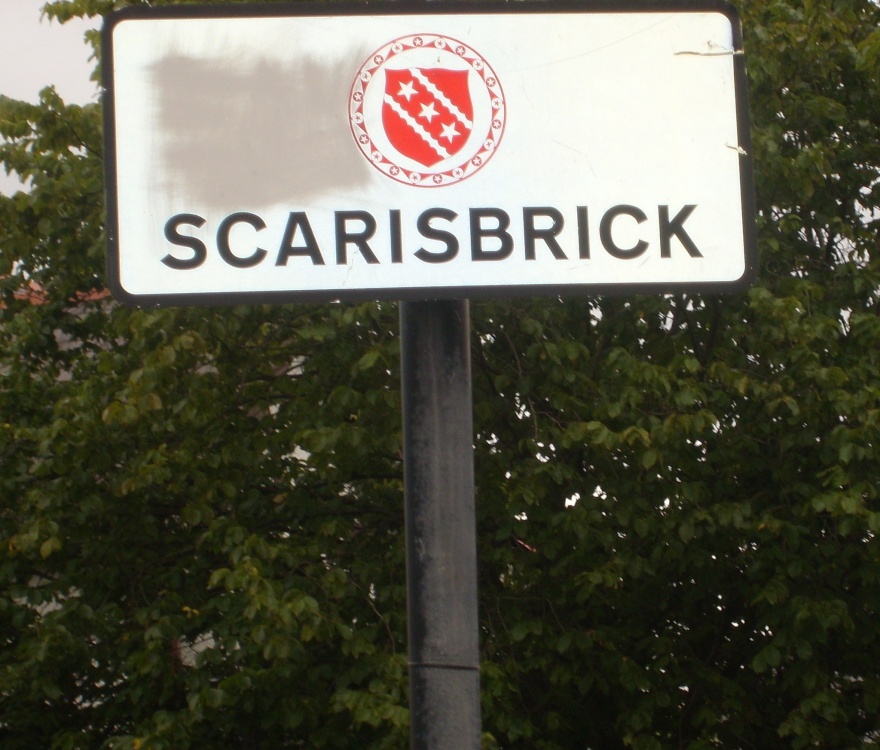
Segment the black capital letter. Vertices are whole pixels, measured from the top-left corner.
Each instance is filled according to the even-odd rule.
[[[513,239],[507,231],[510,221],[508,214],[501,209],[491,208],[472,209],[469,211],[470,219],[471,249],[472,260],[476,261],[493,260],[503,260],[510,256],[513,250]],[[482,247],[482,240],[486,237],[494,237],[500,241],[500,247],[495,249],[487,250]],[[482,228],[482,221],[483,217],[496,219],[498,225],[494,228]]]
[[[401,217],[401,213],[399,209],[393,209],[389,211],[391,251],[391,257],[392,263],[399,263],[403,262],[402,253],[402,240]]]
[[[188,224],[198,228],[202,227],[206,222],[206,218],[193,214],[179,214],[169,218],[164,227],[164,236],[173,245],[190,248],[193,252],[193,256],[188,259],[179,259],[170,254],[161,259],[162,263],[175,270],[189,270],[199,267],[207,258],[207,249],[204,243],[197,238],[179,234],[178,228],[182,224]]]
[[[684,229],[683,225],[697,205],[685,205],[670,222],[669,215],[669,208],[666,204],[659,207],[659,228],[660,236],[661,258],[671,258],[670,240],[672,236],[677,237],[689,255],[694,258],[703,257],[700,251]]]
[[[325,263],[305,212],[290,212],[283,236],[280,244],[275,266],[286,266],[288,259],[292,256],[306,256],[310,257],[314,265],[324,265]],[[305,245],[294,247],[293,243],[297,228],[301,230]]]
[[[417,229],[424,238],[436,240],[445,244],[446,248],[443,252],[431,252],[421,247],[413,254],[420,260],[430,263],[440,263],[450,261],[458,255],[459,243],[455,235],[448,231],[432,227],[430,223],[435,218],[451,222],[459,215],[450,209],[434,208],[422,212],[417,219]]]
[[[379,262],[369,246],[368,241],[374,234],[376,230],[376,220],[371,214],[365,211],[336,211],[335,216],[336,254],[337,264],[342,265],[347,264],[347,243],[353,243],[358,248],[367,263],[375,264]],[[364,225],[360,231],[349,231],[345,225],[349,219],[359,221]]]
[[[579,259],[590,259],[590,246],[588,224],[588,208],[585,206],[577,206],[576,213],[577,217],[578,233]]]
[[[637,258],[644,253],[648,246],[646,241],[640,240],[631,248],[627,249],[621,248],[615,244],[611,232],[612,224],[615,218],[620,215],[627,215],[632,217],[640,224],[647,220],[646,214],[640,209],[634,206],[624,204],[615,206],[607,211],[600,222],[600,237],[604,248],[613,257],[624,260]]]
[[[564,220],[560,211],[552,207],[532,208],[534,207],[523,208],[523,225],[525,256],[527,260],[535,260],[536,239],[542,239],[556,259],[563,260],[568,259],[556,239],[555,239],[562,230],[564,225]],[[545,216],[551,218],[551,226],[544,229],[536,229],[534,220],[538,216]]]
[[[264,250],[258,247],[252,255],[246,258],[240,258],[232,253],[229,243],[229,236],[232,226],[237,223],[247,223],[258,231],[264,229],[266,225],[260,217],[248,212],[236,212],[223,219],[217,230],[217,246],[219,253],[225,262],[237,268],[245,268],[252,267],[260,263],[268,253]]]

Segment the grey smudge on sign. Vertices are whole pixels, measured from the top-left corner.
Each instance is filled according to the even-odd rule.
[[[269,205],[303,203],[321,195],[357,187],[369,180],[371,169],[359,153],[349,128],[347,100],[352,80],[363,58],[325,64],[307,58],[289,66],[265,59],[243,68],[178,55],[165,58],[150,69],[156,91],[160,91],[155,131],[160,138],[163,167],[158,173],[168,176],[169,183],[155,186],[201,207],[229,211]]]

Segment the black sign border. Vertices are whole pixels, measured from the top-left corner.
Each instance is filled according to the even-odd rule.
[[[694,293],[706,294],[743,292],[752,284],[757,270],[757,245],[756,212],[746,72],[741,23],[737,9],[726,0],[590,0],[455,0],[407,2],[366,0],[362,2],[301,0],[296,2],[217,4],[125,8],[109,13],[102,27],[102,68],[107,261],[108,285],[115,299],[130,307],[187,306],[227,306],[245,304],[276,304],[296,302],[515,298],[520,297],[627,295]],[[739,279],[724,282],[590,283],[503,286],[417,287],[338,290],[231,291],[198,293],[132,294],[121,287],[120,268],[117,163],[115,123],[113,31],[118,23],[134,19],[200,19],[338,16],[553,14],[645,13],[716,12],[724,15],[731,21],[735,54],[733,60],[735,101],[740,159],[740,184],[745,270]]]

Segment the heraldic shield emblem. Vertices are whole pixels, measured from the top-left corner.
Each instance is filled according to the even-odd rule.
[[[485,59],[468,45],[451,38],[433,34],[420,34],[400,38],[386,44],[365,61],[355,76],[349,99],[349,117],[353,136],[363,156],[385,175],[399,182],[418,187],[442,187],[466,179],[482,168],[495,152],[504,130],[506,111],[504,96],[496,75]]]
[[[386,70],[386,81],[382,119],[385,132],[391,144],[401,153],[427,167],[431,167],[459,153],[467,142],[473,128],[473,109],[468,83],[469,71],[432,68],[412,68],[400,70]]]

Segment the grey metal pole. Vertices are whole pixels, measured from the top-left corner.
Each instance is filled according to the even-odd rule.
[[[473,433],[468,301],[401,302],[401,344],[407,562],[407,597],[412,750],[480,750],[480,709],[476,544],[474,498]]]

